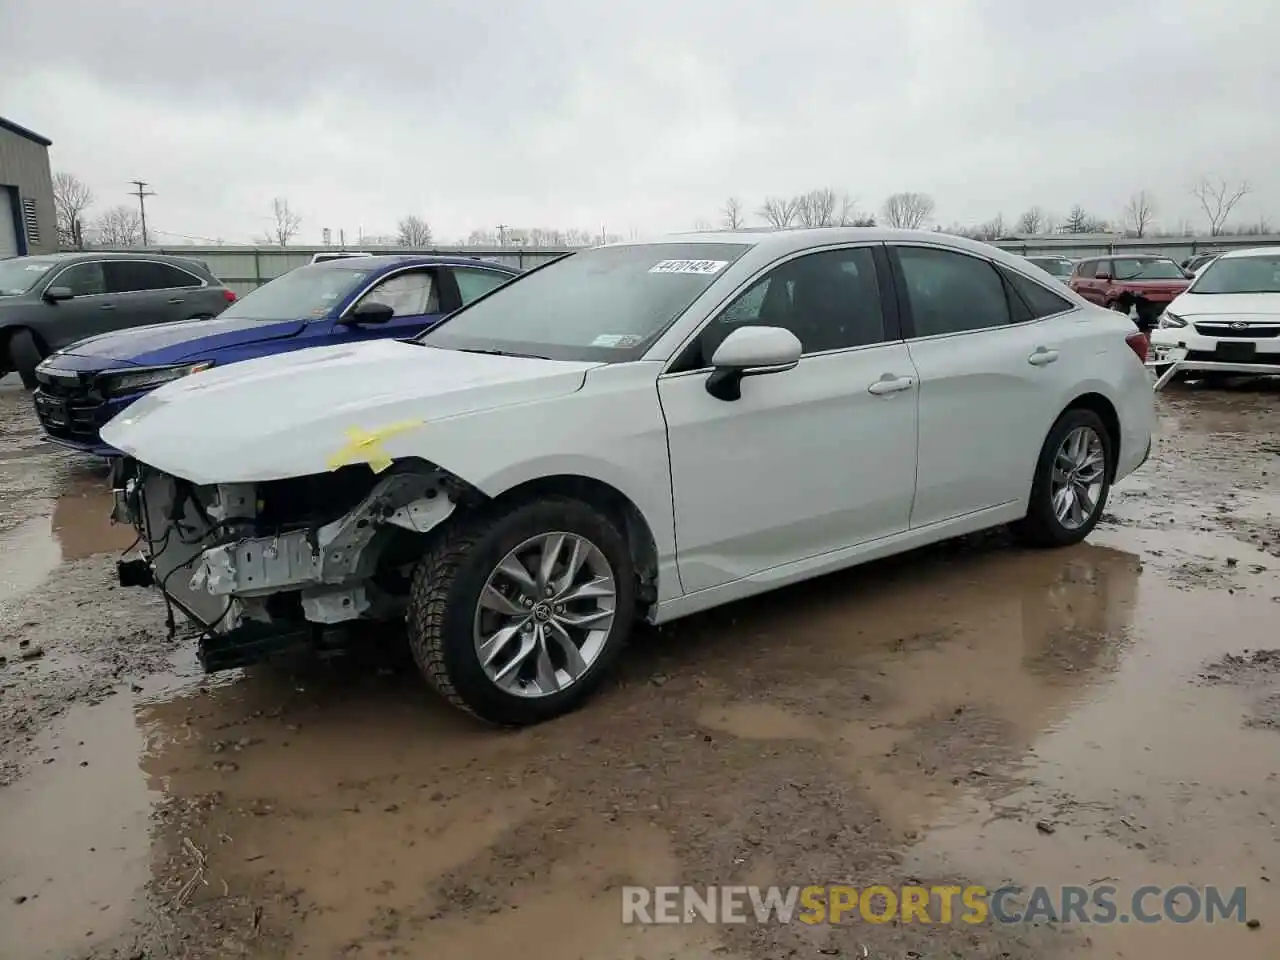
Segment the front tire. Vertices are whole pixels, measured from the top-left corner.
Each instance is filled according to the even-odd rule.
[[[1045,441],[1037,465],[1026,517],[1014,527],[1024,541],[1034,546],[1057,547],[1079,543],[1094,529],[1102,513],[1110,490],[1115,441],[1099,416],[1088,409],[1069,409],[1057,420]]]
[[[522,726],[541,722],[574,710],[594,691],[622,650],[634,618],[636,581],[632,558],[625,540],[612,520],[579,500],[551,497],[478,518],[447,530],[414,570],[408,618],[410,646],[417,665],[435,689],[454,705],[494,724]]]
[[[18,329],[11,334],[8,345],[11,362],[15,370],[19,373],[24,387],[30,390],[34,389],[38,384],[34,371],[44,358],[44,353],[34,334],[28,329]]]

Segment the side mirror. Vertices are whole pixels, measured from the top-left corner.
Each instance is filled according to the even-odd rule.
[[[390,321],[394,315],[394,308],[384,303],[376,301],[364,301],[346,315],[343,322],[351,325],[360,324],[381,324]]]
[[[779,327],[757,326],[753,327],[740,327],[729,334],[721,343],[711,358],[713,370],[706,382],[706,391],[719,400],[732,401],[740,398],[742,378],[782,372],[796,367],[802,355],[802,346],[798,338],[790,331]]]
[[[44,293],[43,297],[46,301],[53,302],[58,302],[73,299],[74,295],[72,290],[68,287],[64,286],[50,286]]]

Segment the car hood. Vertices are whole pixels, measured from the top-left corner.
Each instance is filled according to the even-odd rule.
[[[581,388],[586,372],[600,364],[487,355],[445,350],[397,341],[376,341],[363,344],[322,347],[252,360],[182,378],[148,394],[110,421],[100,432],[104,442],[146,464],[198,484],[261,481],[323,473],[347,462],[366,462],[380,470],[388,455],[386,444],[429,458],[431,422],[567,395]]]
[[[305,322],[301,320],[277,321],[217,317],[207,320],[191,320],[137,327],[94,336],[76,343],[59,353],[59,357],[116,361],[144,366],[190,359],[206,359],[219,350],[262,341],[294,336],[304,330]]]
[[[1280,314],[1280,294],[1199,294],[1187,292],[1179,296],[1168,306],[1168,310],[1184,318],[1212,316],[1247,321],[1251,318],[1258,319],[1273,319]]]

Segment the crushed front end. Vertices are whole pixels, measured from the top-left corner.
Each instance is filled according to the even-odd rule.
[[[189,618],[200,631],[199,654],[206,671],[248,665],[283,649],[340,636],[353,621],[401,619],[407,601],[409,574],[427,535],[475,492],[451,474],[426,463],[396,464],[376,475],[367,463],[348,466],[324,474],[258,483],[226,483],[198,486],[125,457],[113,462],[114,520],[134,526],[138,533],[140,556],[120,561],[118,569],[121,586],[158,586],[171,606]]]

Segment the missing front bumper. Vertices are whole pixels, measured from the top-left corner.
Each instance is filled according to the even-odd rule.
[[[336,519],[261,536],[271,495],[255,484],[227,484],[199,488],[146,468],[118,473],[113,518],[135,525],[145,546],[143,558],[120,562],[117,572],[122,586],[158,585],[170,603],[200,627],[207,641],[225,637],[230,649],[242,642],[247,650],[275,644],[269,638],[286,635],[291,645],[296,634],[360,619],[384,619],[395,616],[401,605],[380,586],[386,563],[401,563],[400,552],[412,534],[426,534],[452,514],[461,489],[459,480],[439,469],[407,469],[383,474],[351,510]],[[239,655],[219,654],[223,661]]]

